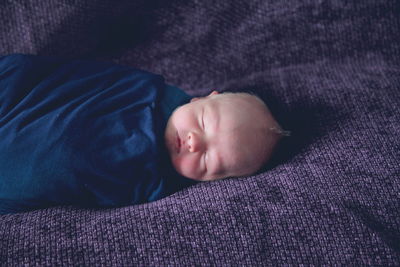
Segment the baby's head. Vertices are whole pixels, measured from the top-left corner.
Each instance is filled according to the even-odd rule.
[[[200,181],[207,181],[231,177],[247,176],[255,173],[269,160],[274,148],[281,137],[279,126],[262,100],[253,95],[245,93],[226,93],[220,94],[214,91],[206,97],[194,98],[189,103],[179,107],[174,111],[168,121],[165,133],[165,142],[173,165],[177,172],[188,178]]]

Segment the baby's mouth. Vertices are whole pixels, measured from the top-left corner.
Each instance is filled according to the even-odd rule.
[[[181,140],[180,140],[178,132],[176,132],[176,143],[177,153],[181,152],[180,151],[181,144]]]

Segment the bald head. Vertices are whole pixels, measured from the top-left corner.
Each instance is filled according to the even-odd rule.
[[[279,132],[281,128],[264,102],[258,97],[252,94],[240,92],[238,93],[227,92],[225,93],[210,95],[210,100],[224,102],[232,107],[230,108],[231,116],[236,122],[237,129],[225,129],[236,132],[237,137],[236,148],[242,150],[245,155],[241,158],[242,162],[241,166],[241,170],[237,170],[238,176],[250,175],[254,173],[267,163],[271,156],[277,144],[282,136]]]

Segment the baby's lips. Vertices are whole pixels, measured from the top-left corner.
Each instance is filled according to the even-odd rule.
[[[180,151],[181,144],[181,140],[180,140],[178,132],[176,132],[176,143],[175,143],[176,145],[177,153],[181,152]]]

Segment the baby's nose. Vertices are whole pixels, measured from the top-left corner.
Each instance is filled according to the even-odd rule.
[[[196,152],[200,150],[202,146],[201,138],[199,138],[199,136],[192,132],[189,132],[187,136],[187,147],[188,151],[192,153]]]

